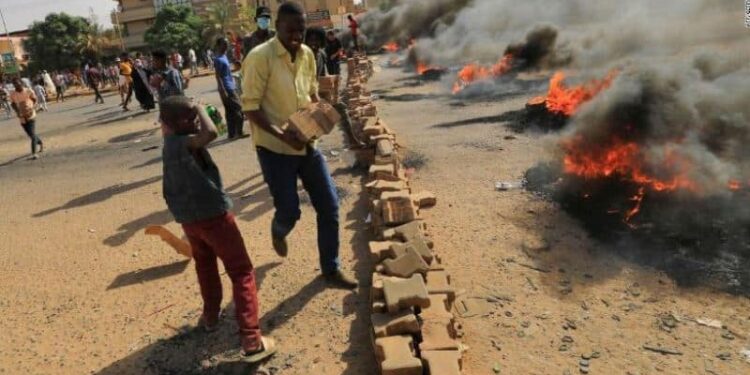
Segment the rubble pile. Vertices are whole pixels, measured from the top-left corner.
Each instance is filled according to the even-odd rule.
[[[369,166],[366,188],[370,199],[370,221],[374,239],[368,244],[374,266],[370,299],[373,346],[382,374],[449,375],[461,374],[463,346],[460,341],[462,334],[452,312],[456,294],[449,274],[443,265],[435,245],[427,231],[427,225],[420,216],[420,210],[435,205],[438,199],[430,192],[413,193],[401,157],[396,135],[378,115],[377,109],[366,87],[366,83],[373,73],[372,62],[362,55],[354,55],[348,62],[348,74],[342,96],[350,122],[350,142],[360,164]]]

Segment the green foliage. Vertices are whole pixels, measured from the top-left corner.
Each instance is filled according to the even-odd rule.
[[[162,49],[166,51],[177,50],[183,53],[191,48],[198,48],[203,45],[201,35],[204,28],[204,23],[202,19],[194,14],[193,10],[186,6],[179,6],[169,5],[162,8],[156,16],[155,22],[146,32],[144,36],[145,41],[152,49]]]
[[[46,16],[44,20],[35,22],[31,25],[29,38],[24,41],[24,47],[29,53],[32,59],[29,69],[33,72],[43,69],[50,70],[75,69],[82,61],[82,47],[91,28],[90,24],[85,18],[69,15],[65,13],[51,13]]]

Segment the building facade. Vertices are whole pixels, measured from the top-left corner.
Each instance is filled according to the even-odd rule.
[[[211,5],[215,4],[222,0],[115,0],[118,4],[118,9],[112,13],[112,23],[119,28],[124,47],[129,50],[134,49],[140,49],[146,47],[144,36],[145,32],[154,22],[157,12],[164,6],[168,4],[179,4],[191,6],[198,15],[205,18]],[[354,0],[298,0],[309,14],[319,17],[326,12],[330,18],[330,22],[319,22],[321,26],[342,29],[346,28],[346,15],[353,13],[358,13],[364,10],[363,6],[355,5]],[[278,7],[284,0],[229,0],[232,6],[237,10],[244,10],[250,7],[254,8],[262,5],[271,8],[274,18]],[[228,25],[237,32],[241,32],[241,23],[238,19]]]
[[[29,30],[23,30],[0,35],[0,71],[6,74],[16,74],[22,67],[28,65],[29,57],[23,46],[23,42],[29,37]]]

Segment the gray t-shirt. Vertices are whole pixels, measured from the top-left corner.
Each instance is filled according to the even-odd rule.
[[[188,148],[188,136],[178,135],[168,135],[164,137],[163,158],[163,195],[170,211],[178,223],[192,223],[217,217],[227,212],[232,206],[232,202],[223,189],[222,180],[218,169],[207,150],[203,148],[193,152]]]

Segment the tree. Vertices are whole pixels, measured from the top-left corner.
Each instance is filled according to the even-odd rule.
[[[34,22],[31,26],[29,32],[29,38],[23,42],[25,48],[29,53],[31,57],[29,69],[33,72],[43,69],[52,70],[74,69],[81,63],[81,48],[91,27],[89,23],[85,18],[69,15],[65,13],[52,13],[47,15],[43,21]]]
[[[103,56],[112,56],[116,55],[120,48],[120,43],[113,29],[103,29],[99,24],[91,24],[88,32],[84,37],[80,47],[80,52],[83,57],[88,60],[98,60]]]
[[[209,45],[213,44],[217,37],[226,35],[227,32],[247,31],[251,30],[254,24],[255,7],[251,6],[245,6],[236,4],[236,2],[228,0],[219,0],[207,8],[206,21],[206,27],[204,30],[203,36]]]
[[[154,49],[176,49],[184,52],[191,48],[196,48],[202,46],[201,36],[204,26],[203,21],[195,14],[191,8],[184,6],[167,5],[160,10],[157,14],[154,23],[146,32],[144,38],[147,44]]]

